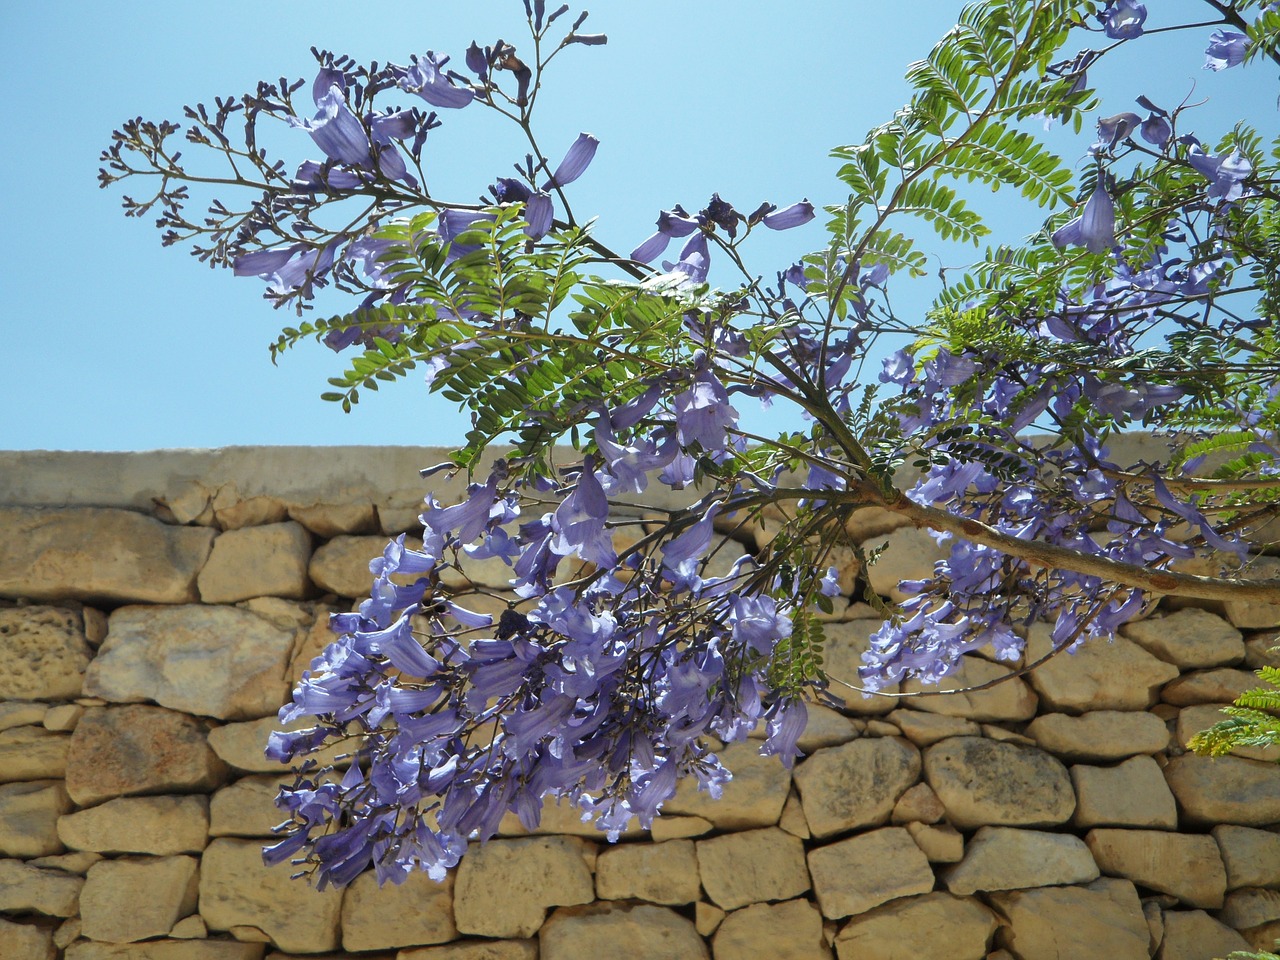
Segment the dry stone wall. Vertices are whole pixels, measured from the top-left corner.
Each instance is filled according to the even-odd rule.
[[[1279,664],[1280,609],[1252,603],[1160,605],[1110,643],[1096,643],[992,687],[951,696],[849,697],[844,711],[813,706],[800,762],[789,772],[749,741],[723,749],[735,777],[717,802],[685,783],[654,825],[609,845],[569,807],[550,804],[533,835],[508,816],[498,839],[474,849],[442,884],[421,876],[382,890],[366,875],[343,891],[318,892],[261,863],[260,848],[279,818],[271,799],[288,774],[261,754],[291,684],[326,643],[328,613],[350,608],[369,585],[368,561],[391,535],[413,530],[417,468],[442,459],[439,450],[272,449],[131,454],[0,454],[0,956],[6,960],[281,960],[299,956],[439,960],[591,960],[599,957],[806,960],[1148,960],[1204,960],[1280,938],[1280,764],[1257,750],[1211,762],[1185,752],[1187,738],[1215,721],[1263,663]],[[892,597],[898,578],[929,570],[938,546],[878,511],[859,511],[850,533],[869,542],[897,541],[869,576],[875,590]],[[869,607],[845,598],[828,620],[826,662],[834,677],[851,678],[876,622]],[[470,570],[469,607],[493,608],[506,571],[490,562]],[[947,686],[976,687],[1018,669],[977,652]],[[770,535],[768,519],[758,528],[724,531],[747,549]],[[863,581],[851,553],[842,574],[852,597]],[[1030,634],[1029,658],[1049,651],[1047,631]]]

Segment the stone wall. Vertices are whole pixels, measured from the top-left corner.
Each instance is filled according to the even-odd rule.
[[[685,784],[652,828],[608,845],[570,809],[549,805],[534,836],[509,817],[500,838],[472,851],[443,885],[421,877],[379,891],[370,875],[323,895],[262,864],[258,850],[279,818],[270,800],[285,775],[262,757],[262,745],[292,682],[325,642],[327,613],[351,607],[370,582],[366,564],[391,534],[409,530],[425,487],[415,471],[442,458],[440,450],[268,448],[128,454],[0,454],[0,937],[3,960],[252,960],[306,956],[452,960],[639,958],[931,960],[1205,960],[1280,937],[1280,767],[1256,753],[1209,761],[1183,751],[1189,735],[1210,724],[1274,653],[1280,609],[1249,603],[1202,608],[1164,603],[1114,641],[1053,658],[1028,675],[971,694],[864,699],[851,692],[844,712],[815,707],[794,773],[742,742],[723,751],[736,777],[716,803]],[[928,536],[868,510],[853,519],[855,537],[899,542],[870,573],[872,586],[891,597],[898,577],[929,569],[937,548]],[[843,599],[828,622],[827,669],[850,678],[875,623],[870,607]],[[1007,674],[1011,667],[974,654],[950,685],[975,686]],[[481,562],[468,574],[487,589],[505,585],[505,570]],[[724,532],[747,545],[770,534],[767,525]],[[843,583],[852,597],[863,574],[846,558]],[[1049,649],[1046,635],[1032,631],[1030,657]]]

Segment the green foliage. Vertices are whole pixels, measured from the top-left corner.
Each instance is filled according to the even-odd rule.
[[[1222,708],[1227,718],[1207,730],[1197,733],[1188,744],[1196,753],[1212,757],[1225,756],[1238,747],[1259,747],[1280,746],[1280,668],[1264,667],[1256,672],[1266,686],[1246,692],[1236,699],[1233,706]]]

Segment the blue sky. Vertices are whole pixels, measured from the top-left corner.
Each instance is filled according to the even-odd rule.
[[[150,221],[126,220],[119,211],[120,189],[97,189],[98,155],[122,120],[131,116],[180,120],[182,105],[252,89],[259,78],[314,76],[313,45],[371,60],[402,62],[428,49],[460,56],[471,39],[521,41],[524,25],[520,0],[459,3],[371,1],[363,3],[222,0],[217,4],[175,4],[144,0],[112,5],[66,0],[52,4],[0,4],[0,77],[12,108],[0,138],[9,165],[0,187],[0,329],[4,334],[0,449],[135,450],[244,444],[447,444],[460,439],[466,421],[414,379],[367,397],[350,416],[317,398],[342,361],[323,347],[301,350],[273,369],[265,346],[294,315],[275,311],[261,297],[261,282],[210,270],[177,249],[162,249]],[[547,153],[557,157],[581,130],[601,138],[597,160],[572,190],[575,213],[600,216],[596,233],[615,249],[628,250],[650,233],[657,211],[678,202],[696,210],[715,191],[748,211],[767,198],[783,205],[806,195],[817,203],[841,200],[828,148],[861,139],[867,128],[888,118],[907,94],[902,71],[944,32],[960,6],[951,0],[810,0],[802,5],[760,0],[598,0],[585,28],[609,33],[608,46],[570,50],[549,73],[537,125]],[[1207,29],[1194,36],[1158,37],[1158,69],[1112,67],[1119,112],[1140,92],[1166,103],[1181,98],[1194,84],[1215,102],[1200,115],[1215,138],[1242,114],[1258,118],[1264,133],[1273,133],[1276,111],[1273,69],[1209,74],[1199,70]],[[521,153],[493,117],[475,108],[450,114],[432,137],[431,187],[436,195],[473,199]],[[820,221],[757,246],[753,265],[767,275],[823,241]],[[1006,240],[1035,230],[1036,212],[1005,202],[994,210]],[[284,133],[271,144],[291,167],[318,152],[301,131]],[[895,295],[895,307],[927,304],[925,286]],[[1151,8],[1196,12],[1204,4],[1151,0]],[[1063,141],[1067,157],[1078,158],[1091,137]]]

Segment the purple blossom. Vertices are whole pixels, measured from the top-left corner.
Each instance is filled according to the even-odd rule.
[[[1247,35],[1234,31],[1219,29],[1214,32],[1205,53],[1206,59],[1203,67],[1214,72],[1241,65],[1248,51],[1249,43]]]
[[[1113,201],[1103,186],[1098,184],[1089,198],[1081,215],[1073,219],[1054,232],[1051,239],[1055,246],[1062,248],[1069,246],[1082,246],[1091,253],[1101,253],[1111,248],[1115,243],[1115,211]]]
[[[372,161],[370,137],[359,119],[348,107],[343,89],[337,84],[332,84],[324,96],[315,99],[318,111],[313,119],[305,120],[294,117],[287,118],[290,126],[307,131],[316,144],[330,159],[352,166],[369,168]]]
[[[774,230],[787,230],[804,224],[814,219],[815,213],[813,205],[808,200],[804,200],[762,217],[763,225]]]
[[[674,398],[673,402],[680,445],[686,449],[697,443],[705,452],[714,453],[725,449],[728,430],[736,425],[739,413],[729,402],[727,391],[714,373],[704,369],[697,374],[689,388]]]
[[[590,164],[599,145],[598,139],[589,133],[581,133],[568,150],[550,178],[543,186],[543,190],[561,187],[573,182],[583,174]]]
[[[1115,40],[1126,40],[1136,38],[1142,34],[1147,12],[1145,5],[1134,0],[1113,0],[1098,17],[1108,38]]]
[[[663,261],[662,267],[666,272],[682,277],[687,283],[700,284],[705,282],[709,271],[709,254],[706,235],[699,231],[689,239],[681,251],[679,260],[675,263]]]
[[[1211,199],[1221,199],[1229,202],[1237,200],[1244,195],[1243,181],[1252,174],[1252,165],[1238,148],[1231,153],[1215,156],[1205,153],[1198,143],[1192,145],[1188,152],[1187,159],[1195,169],[1212,182],[1206,194]]]
[[[438,57],[430,51],[423,57],[412,56],[410,67],[391,67],[401,90],[419,96],[433,107],[457,109],[467,106],[474,99],[474,92],[469,86],[455,86],[443,69],[449,57]]]

